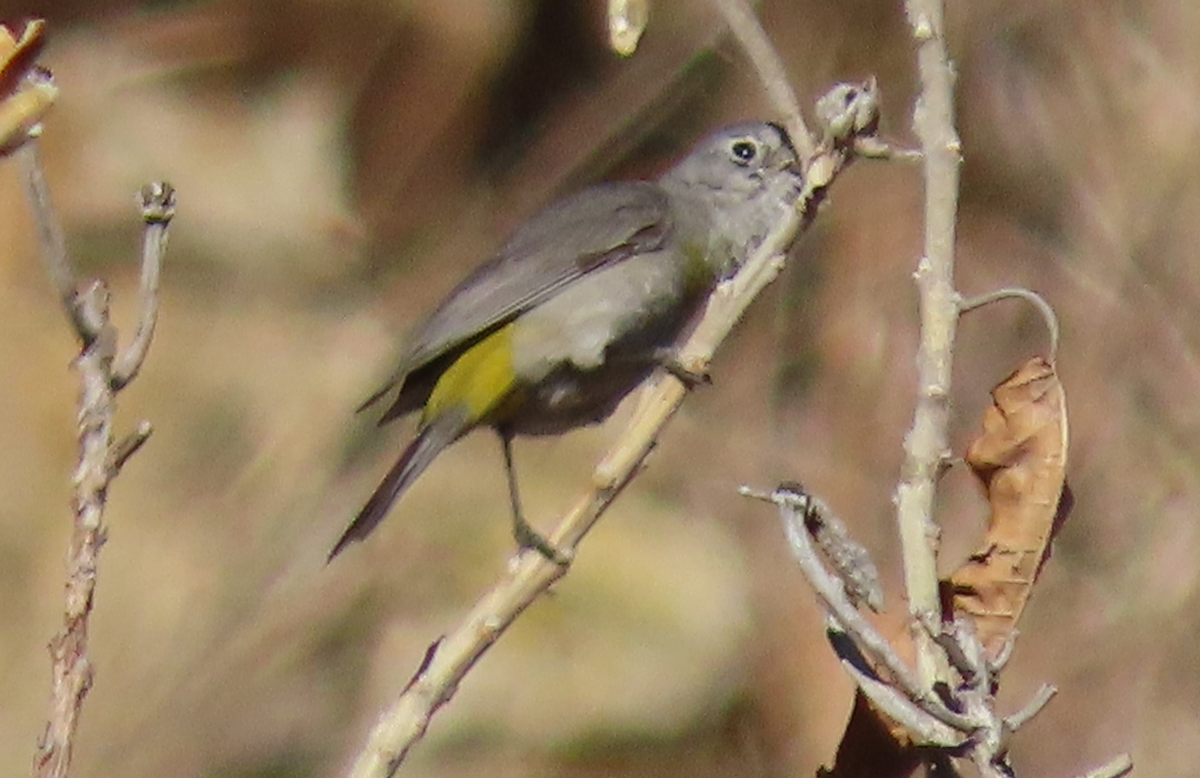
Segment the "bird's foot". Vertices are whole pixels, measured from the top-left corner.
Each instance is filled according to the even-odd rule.
[[[689,390],[701,386],[712,385],[711,375],[706,371],[699,371],[689,368],[674,358],[661,362],[663,369],[683,383]]]
[[[549,561],[562,567],[568,567],[571,562],[571,556],[559,550],[552,545],[526,522],[519,522],[514,525],[514,537],[520,549],[534,550]]]
[[[657,363],[667,372],[683,383],[689,390],[712,383],[711,377],[707,370],[707,366],[698,367],[684,364],[679,358],[678,350],[672,348],[663,348],[657,354]]]

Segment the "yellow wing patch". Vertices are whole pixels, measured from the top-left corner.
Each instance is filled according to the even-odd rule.
[[[463,353],[440,377],[430,395],[422,413],[422,426],[443,414],[455,410],[465,410],[468,423],[479,422],[512,395],[516,380],[513,364],[513,322],[497,330]]]

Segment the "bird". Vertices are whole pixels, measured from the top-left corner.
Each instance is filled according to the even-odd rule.
[[[556,435],[602,421],[658,366],[689,378],[674,358],[679,344],[718,282],[732,275],[798,199],[803,179],[792,142],[781,125],[764,122],[734,125],[709,135],[655,181],[601,182],[548,205],[520,225],[497,252],[465,277],[407,337],[391,377],[358,408],[359,413],[390,398],[377,423],[381,426],[419,410],[417,432],[328,554],[331,561],[351,544],[366,538],[438,455],[475,428],[489,427],[498,435],[504,457],[516,544],[565,565],[565,557],[525,521],[519,497],[512,445],[515,436]]]

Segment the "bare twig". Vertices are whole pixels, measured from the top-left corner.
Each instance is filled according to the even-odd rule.
[[[75,473],[74,522],[67,558],[66,597],[62,630],[51,640],[52,678],[51,711],[34,760],[34,773],[41,778],[60,778],[68,772],[82,704],[93,682],[93,671],[87,655],[89,620],[93,605],[99,551],[107,536],[103,516],[109,484],[129,456],[140,447],[150,433],[146,423],[120,443],[114,445],[113,420],[116,393],[133,375],[117,381],[113,374],[117,335],[109,316],[109,293],[104,283],[96,280],[77,292],[77,281],[67,255],[63,231],[51,205],[36,141],[29,141],[19,151],[28,197],[37,226],[44,263],[82,348],[74,363],[80,374],[79,427],[80,456]],[[146,239],[158,244],[153,269],[143,268],[143,282],[157,286],[158,265],[165,240],[166,220],[159,220],[146,228],[162,235]],[[153,328],[154,310],[148,310],[146,300],[157,300],[153,289],[143,289],[143,319],[138,329],[147,329],[138,347],[143,358]]]
[[[1058,688],[1050,684],[1043,684],[1029,701],[1019,710],[1004,718],[1004,724],[1007,729],[1014,732],[1019,729],[1040,713],[1058,692]]]
[[[778,506],[791,551],[835,623],[835,629],[849,637],[855,650],[864,652],[871,662],[884,670],[901,693],[914,705],[938,722],[965,734],[973,732],[981,724],[947,708],[936,695],[922,687],[920,680],[904,662],[892,646],[858,611],[846,596],[843,582],[829,573],[821,563],[805,528],[813,511],[827,511],[827,506],[794,487],[784,485],[765,496],[743,488],[743,494],[772,502]],[[943,732],[932,724],[925,724],[913,734],[932,731]],[[852,655],[841,650],[835,645],[842,660],[854,664]],[[857,681],[861,680],[865,670],[861,667],[851,674]],[[938,743],[947,745],[947,739],[939,735]]]
[[[801,161],[805,164],[816,156],[817,149],[812,136],[805,125],[797,100],[788,80],[786,71],[780,58],[746,0],[714,0],[725,21],[756,69],[762,84],[776,112],[781,115]]]
[[[1057,317],[1051,305],[1042,297],[1034,291],[1020,287],[998,289],[992,292],[961,300],[958,307],[961,315],[997,301],[1004,299],[1022,299],[1033,305],[1038,311],[1043,319],[1050,337],[1050,349],[1049,360],[1052,364],[1056,362],[1056,358],[1060,334],[1060,330]]]
[[[143,187],[139,194],[139,204],[145,227],[144,231],[139,294],[139,316],[133,341],[117,355],[112,368],[113,388],[118,390],[135,378],[143,363],[153,336],[159,304],[158,290],[162,258],[166,252],[169,224],[174,215],[176,202],[175,191],[168,183],[156,182]]]
[[[77,279],[68,257],[64,233],[53,206],[44,174],[39,145],[36,140],[31,140],[16,152],[35,222],[44,265],[73,328],[84,343],[88,342],[97,335],[92,326],[82,320],[77,297]]]
[[[422,736],[433,714],[452,697],[465,674],[519,614],[567,570],[534,552],[517,555],[508,572],[474,607],[459,626],[448,633],[393,705],[382,714],[348,774],[356,778],[374,778],[393,774],[415,742]],[[794,210],[778,223],[737,274],[713,293],[704,316],[678,353],[678,364],[688,372],[703,375],[713,354],[757,294],[780,272],[786,251],[801,230],[811,222],[829,184],[852,159],[848,145],[821,149]],[[665,425],[679,408],[687,392],[685,384],[665,370],[650,380],[628,427],[594,471],[590,488],[580,497],[549,538],[552,546],[570,555],[610,503],[637,474]],[[857,99],[874,101],[872,91],[862,88]]]
[[[135,431],[127,435],[112,448],[109,468],[112,477],[116,476],[129,458],[139,450],[149,438],[153,431],[150,421],[142,420]]]
[[[854,638],[842,630],[834,617],[829,617],[832,623],[827,629],[827,636],[844,669],[862,693],[874,707],[905,728],[917,745],[941,748],[954,748],[962,745],[966,738],[963,729],[946,723],[914,703],[911,696],[906,694],[894,684],[883,681],[874,672],[859,651],[859,647]]]
[[[921,91],[914,117],[914,128],[921,142],[925,176],[925,251],[915,275],[920,294],[921,344],[918,356],[918,397],[912,426],[904,441],[905,459],[896,497],[906,588],[910,611],[917,623],[926,626],[915,633],[919,672],[927,689],[948,676],[946,660],[931,639],[941,616],[936,560],[939,530],[933,519],[935,480],[948,453],[949,394],[958,298],[953,285],[953,254],[961,146],[954,129],[953,98],[954,75],[946,47],[942,0],[906,0],[906,11],[917,45]]]
[[[824,509],[824,504],[793,488],[782,486],[769,494],[764,494],[742,487],[740,494],[774,503],[779,509],[791,551],[828,612],[837,620],[841,629],[848,632],[872,661],[884,667],[905,692],[917,696],[921,693],[919,681],[891,646],[858,611],[846,595],[843,582],[829,573],[821,563],[805,529],[807,513]]]

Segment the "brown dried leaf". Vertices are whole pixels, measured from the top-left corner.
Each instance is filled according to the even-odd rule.
[[[839,745],[833,766],[819,772],[820,778],[905,778],[914,773],[921,763],[920,752],[910,744],[907,732],[875,709],[861,691],[856,691],[853,709]]]
[[[1050,543],[1071,503],[1065,480],[1068,431],[1064,392],[1051,363],[1039,356],[1028,361],[992,391],[994,405],[984,412],[983,432],[969,447],[965,458],[986,489],[992,511],[983,545],[949,578],[954,607],[974,617],[977,635],[991,656],[997,657],[1011,637],[1041,568],[1050,554]]]

